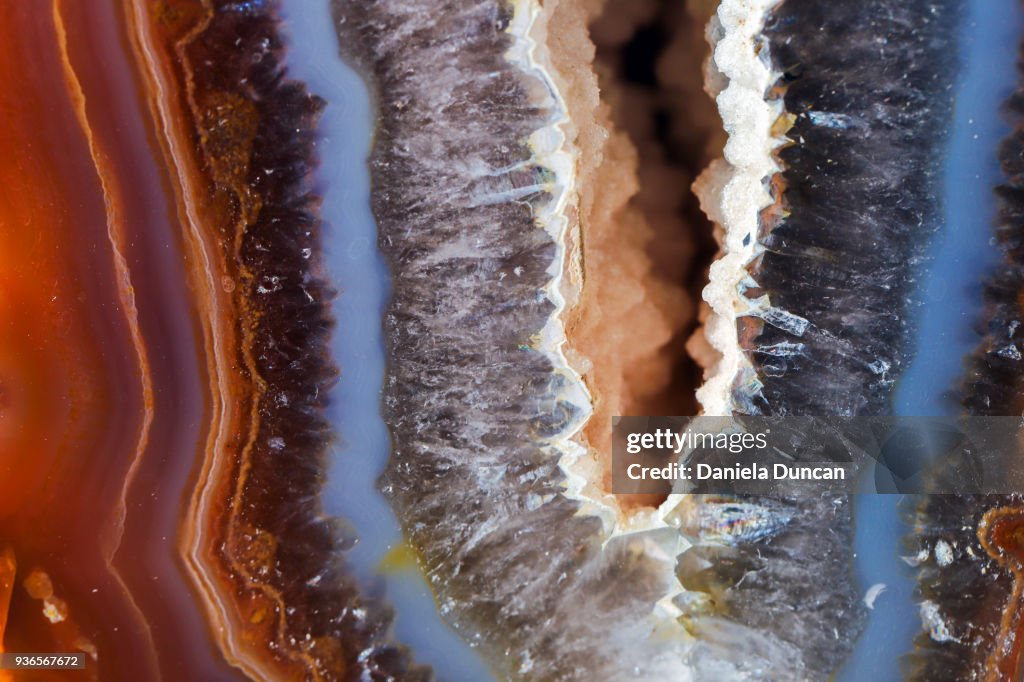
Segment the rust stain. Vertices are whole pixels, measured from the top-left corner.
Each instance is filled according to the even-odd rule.
[[[983,516],[977,531],[980,542],[991,557],[1013,574],[1013,590],[1004,608],[999,632],[987,662],[986,682],[1016,682],[1024,677],[1024,507],[1003,506],[991,509]]]

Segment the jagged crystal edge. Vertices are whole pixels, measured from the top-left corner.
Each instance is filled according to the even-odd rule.
[[[723,0],[707,29],[712,52],[706,72],[706,91],[715,99],[728,137],[722,159],[714,161],[693,184],[703,209],[716,226],[716,237],[720,243],[720,253],[710,268],[709,282],[702,292],[711,312],[699,333],[719,355],[718,361],[706,369],[705,382],[696,393],[705,415],[727,415],[733,413],[733,391],[755,396],[762,388],[754,370],[738,344],[737,318],[746,315],[763,315],[772,309],[766,295],[751,301],[743,292],[755,285],[746,268],[763,250],[758,238],[760,212],[774,202],[767,188],[767,181],[780,170],[772,152],[786,140],[772,136],[772,127],[784,111],[783,101],[767,99],[767,93],[781,74],[773,70],[767,42],[760,38],[766,16],[781,0]]]
[[[556,373],[564,378],[556,401],[572,404],[576,416],[557,434],[546,440],[546,445],[557,457],[565,479],[565,496],[579,503],[579,515],[595,516],[602,521],[604,548],[615,542],[637,542],[646,559],[662,573],[662,583],[669,586],[662,599],[653,604],[649,621],[639,629],[663,637],[674,644],[663,648],[665,660],[648,668],[664,675],[663,679],[683,680],[691,677],[686,659],[693,641],[679,621],[682,612],[676,605],[677,598],[684,590],[675,573],[676,557],[690,545],[677,530],[668,524],[657,509],[623,516],[616,498],[600,489],[598,471],[586,448],[579,440],[580,431],[592,415],[592,399],[581,374],[572,367],[564,353],[566,338],[562,317],[567,303],[562,292],[563,279],[570,254],[565,242],[569,224],[567,208],[574,202],[576,181],[576,151],[563,129],[568,123],[568,107],[555,84],[546,48],[542,42],[534,39],[536,23],[544,11],[537,0],[520,0],[514,4],[514,16],[508,30],[515,40],[505,58],[543,82],[553,103],[550,122],[530,136],[529,145],[539,163],[552,172],[551,179],[545,188],[553,198],[536,211],[536,220],[554,240],[558,252],[547,273],[552,276],[543,293],[556,308],[535,341],[535,347],[549,359]]]
[[[708,27],[707,37],[712,53],[706,65],[705,90],[715,99],[728,138],[721,159],[714,161],[693,184],[703,209],[713,223],[720,248],[702,295],[709,308],[703,327],[696,332],[719,355],[717,360],[705,368],[705,382],[696,392],[705,419],[732,415],[740,402],[760,393],[761,385],[755,370],[739,345],[737,322],[740,316],[788,315],[773,308],[766,295],[750,300],[744,293],[757,286],[746,267],[764,251],[758,239],[761,211],[774,202],[768,188],[771,178],[781,170],[773,152],[787,140],[773,136],[773,128],[784,112],[784,102],[767,96],[781,75],[773,68],[768,43],[761,36],[767,16],[782,0],[722,0]],[[709,613],[695,624],[699,638],[689,661],[699,675],[725,680],[763,679],[767,676],[798,677],[804,667],[799,651],[771,635]],[[689,495],[671,494],[656,512],[661,521],[681,530]],[[707,595],[682,591],[675,602],[689,615],[703,613]]]

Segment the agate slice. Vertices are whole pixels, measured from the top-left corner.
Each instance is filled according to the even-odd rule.
[[[780,497],[612,492],[613,416],[1020,416],[1024,410],[1021,337],[1024,105],[1017,60],[1024,37],[1024,10],[1011,0],[7,0],[0,3],[0,111],[0,548],[0,682],[11,680],[1019,680],[1024,674],[1024,494],[884,496],[807,492]],[[82,668],[14,669],[12,654],[80,654]]]

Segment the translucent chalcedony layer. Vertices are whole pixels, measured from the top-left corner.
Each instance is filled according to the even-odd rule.
[[[972,356],[967,359],[958,392],[964,413],[974,415],[1020,415],[1024,409],[1022,384],[1020,331],[1024,285],[1022,234],[1024,131],[1024,83],[1019,62],[1024,16],[1019,3],[970,2],[973,62],[967,66],[967,76],[981,72],[985,98],[973,97],[969,105],[989,104],[952,145],[981,167],[961,191],[975,192],[959,199],[977,214],[965,225],[957,225],[944,248],[955,248],[959,232],[971,233],[975,240],[992,233],[1000,259],[995,271],[959,296],[973,295],[984,284],[985,305],[972,312],[970,330],[983,333]],[[1024,565],[1020,560],[1023,496],[1019,495],[934,495],[922,499],[915,513],[914,560],[921,599],[919,607],[922,624],[912,662],[912,680],[986,679],[1007,680],[1019,677],[1024,656],[1024,641],[1020,630],[1021,597],[1024,592]],[[974,208],[987,198],[994,163],[998,163],[1002,180],[994,189],[996,220],[989,225],[989,212]],[[997,85],[1003,85],[1001,109],[992,102]],[[1006,123],[1010,129],[997,146],[993,139]],[[971,260],[956,253],[959,269],[971,266]],[[969,92],[979,84],[964,82],[963,89]],[[960,342],[966,334],[949,334]],[[959,312],[956,298],[950,312]]]

